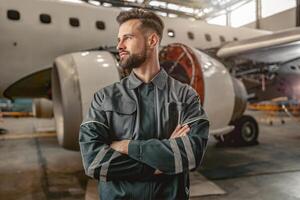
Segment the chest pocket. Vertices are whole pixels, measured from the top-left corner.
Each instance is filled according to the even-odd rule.
[[[184,110],[186,104],[181,102],[173,101],[168,103],[167,104],[167,108],[168,116],[167,125],[168,129],[169,137],[175,129],[177,125],[182,123],[183,118],[183,114]]]
[[[104,105],[103,104],[103,108],[106,113],[108,121],[109,126],[110,125],[112,137],[113,140],[130,139],[131,139],[133,133],[136,116],[136,103],[132,101],[124,101],[121,99],[116,100],[118,101],[106,101]]]

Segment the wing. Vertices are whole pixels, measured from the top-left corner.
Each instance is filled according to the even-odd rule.
[[[300,47],[300,28],[294,28],[274,33],[236,42],[230,43],[226,45],[219,49],[217,55],[222,58],[236,58],[249,59],[255,62],[270,63],[279,63],[288,61],[299,57]]]

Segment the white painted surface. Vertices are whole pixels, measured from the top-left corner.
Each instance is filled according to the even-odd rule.
[[[120,80],[119,74],[117,70],[117,64],[115,58],[109,53],[105,51],[92,51],[88,52],[78,53],[71,54],[76,64],[75,67],[78,74],[80,88],[82,109],[83,120],[84,119],[87,111],[90,106],[91,101],[95,92],[102,88]]]
[[[208,117],[210,121],[210,128],[211,130],[223,128],[227,126],[231,118],[234,107],[234,91],[233,86],[232,79],[229,73],[223,64],[203,53],[199,51],[194,50],[194,52],[201,64],[204,77],[204,91],[205,95],[204,104],[204,108],[207,113]]]
[[[114,21],[120,10],[115,8],[96,7],[85,3],[78,4],[69,2],[46,0],[28,0],[24,1],[14,0],[0,0],[0,65],[1,69],[0,78],[0,96],[2,96],[5,89],[20,79],[30,75],[35,72],[52,67],[52,64],[55,58],[61,55],[102,46],[115,46],[117,41],[118,24]],[[264,34],[267,32],[244,28],[232,28],[207,24],[201,21],[191,21],[187,19],[173,18],[163,18],[165,25],[164,36],[162,42],[162,46],[174,42],[180,42],[200,49],[215,47],[220,45],[220,40],[219,36],[223,35],[227,41],[232,41],[234,37],[241,39],[248,38]],[[19,11],[22,18],[18,21],[7,20],[6,13],[8,9],[14,9]],[[39,20],[39,14],[44,13],[51,15],[51,24],[42,24]],[[80,27],[76,28],[69,25],[69,17],[77,17],[80,21]],[[106,30],[97,30],[94,23],[98,20],[105,22]],[[168,29],[175,31],[175,37],[171,38],[166,35]],[[212,36],[212,42],[206,41],[204,36],[206,33]],[[188,39],[188,31],[193,32],[195,40]]]

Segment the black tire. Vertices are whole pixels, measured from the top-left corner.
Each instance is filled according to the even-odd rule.
[[[8,130],[6,129],[0,128],[0,135],[3,134],[9,133],[8,132]]]
[[[249,146],[258,144],[259,127],[255,119],[251,116],[247,115],[244,115],[230,125],[235,125],[235,129],[231,132],[223,136],[223,141],[220,136],[215,136],[219,143],[218,145],[223,146]]]
[[[222,143],[223,141],[222,137],[219,135],[214,135],[214,137],[218,142]]]

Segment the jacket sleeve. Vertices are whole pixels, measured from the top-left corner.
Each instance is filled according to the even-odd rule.
[[[199,97],[194,90],[190,88],[186,95],[186,99],[184,103],[186,105],[181,113],[181,124],[190,121],[195,121],[190,124],[190,132],[186,136],[169,139],[165,139],[161,140],[157,139],[151,139],[146,141],[138,140],[132,140],[129,144],[129,156],[138,161],[144,163],[169,175],[177,174],[195,169],[199,166],[205,151],[208,138],[209,123],[205,113],[200,104]]]
[[[110,180],[135,180],[146,179],[154,175],[154,169],[145,164],[135,160],[112,149],[110,145],[112,141],[109,132],[109,125],[107,122],[105,113],[102,109],[102,100],[100,95],[96,93],[92,102],[86,118],[80,126],[79,141],[81,154],[86,175],[99,180],[109,181]]]

